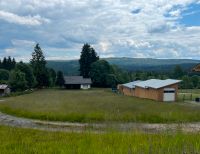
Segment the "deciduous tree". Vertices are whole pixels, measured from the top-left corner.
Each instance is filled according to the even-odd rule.
[[[10,85],[12,90],[15,91],[22,91],[26,89],[27,87],[27,82],[25,78],[25,73],[24,73],[19,70],[15,69],[16,70],[12,70],[10,75],[9,82]]]

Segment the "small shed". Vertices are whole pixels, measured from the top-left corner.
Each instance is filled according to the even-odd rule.
[[[133,96],[141,98],[145,98],[154,100],[158,101],[162,101],[166,102],[175,101],[177,100],[178,90],[178,84],[182,81],[180,80],[168,79],[164,80],[154,79],[149,79],[151,80],[141,81],[136,81],[121,85],[118,86],[119,91],[128,96]]]
[[[66,76],[64,77],[65,83],[66,90],[67,89],[90,89],[91,87],[92,82],[90,78],[83,78],[83,76]]]
[[[0,84],[0,96],[4,96],[10,94],[10,90],[11,91],[8,85],[4,84]]]

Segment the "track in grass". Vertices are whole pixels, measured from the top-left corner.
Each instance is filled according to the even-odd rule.
[[[29,119],[25,118],[16,117],[2,113],[0,111],[0,125],[10,126],[15,127],[24,128],[28,128],[41,130],[52,131],[56,131],[77,132],[85,132],[89,131],[95,133],[103,133],[108,131],[109,130],[124,132],[139,131],[139,132],[152,133],[175,132],[179,131],[186,132],[191,132],[193,133],[200,132],[200,123],[196,123],[178,124],[157,124],[137,123],[100,123],[97,124],[85,123],[86,124],[80,123],[58,122],[46,121]]]

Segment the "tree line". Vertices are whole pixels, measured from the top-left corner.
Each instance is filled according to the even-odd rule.
[[[21,61],[18,63],[16,63],[14,57],[11,61],[11,57],[6,58],[6,56],[0,63],[0,83],[3,84],[9,84],[10,86],[12,91],[23,91],[27,89],[49,87],[60,86],[64,84],[64,79],[63,74],[61,71],[55,72],[55,70],[51,68],[47,68],[46,66],[46,62],[42,49],[41,49],[39,44],[35,44],[37,45],[34,47],[34,51],[32,54],[32,58],[29,63],[25,63]]]
[[[116,88],[117,84],[125,83],[136,80],[144,80],[156,78],[159,79],[164,79],[171,78],[178,79],[182,80],[180,87],[185,89],[200,88],[200,79],[199,75],[193,74],[188,74],[188,72],[184,72],[181,66],[176,66],[172,72],[164,73],[140,71],[134,72],[124,70],[115,65],[111,65],[105,60],[100,59],[95,50],[95,49],[88,44],[84,44],[81,53],[79,61],[80,67],[79,71],[81,76],[85,78],[92,78],[93,86],[98,87],[109,87]],[[27,89],[36,88],[52,87],[57,86],[63,87],[65,82],[63,72],[59,71],[56,73],[54,69],[46,67],[46,62],[45,57],[41,48],[39,44],[36,44],[29,63],[20,62],[16,63],[15,59],[10,57],[6,57],[1,61],[0,59],[0,83],[10,84],[12,91],[22,91]]]
[[[16,62],[14,58],[11,59],[10,55],[8,58],[6,57],[5,56],[1,62],[1,58],[0,61],[0,69],[2,69],[11,70],[15,68]]]
[[[189,72],[183,71],[183,70],[180,65],[175,66],[173,70],[170,72],[155,72],[139,71],[133,72],[125,70],[123,70],[117,66],[113,65],[110,65],[107,61],[103,60],[100,59],[95,51],[89,44],[85,44],[82,49],[82,50],[79,62],[80,66],[80,74],[84,76],[85,78],[89,77],[91,78],[93,82],[93,86],[98,87],[116,87],[118,83],[119,84],[125,83],[133,81],[138,80],[159,79],[166,79],[170,78],[182,80],[180,84],[180,88],[185,89],[187,89],[200,88],[200,78],[199,74],[187,73]]]

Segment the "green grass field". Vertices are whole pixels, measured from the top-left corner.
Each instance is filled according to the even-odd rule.
[[[110,132],[103,134],[94,134],[89,132],[81,133],[48,132],[27,129],[13,128],[9,127],[0,126],[0,153],[5,154],[42,154],[101,154],[132,154],[136,153],[151,154],[161,154],[168,153],[173,154],[186,153],[190,153],[194,154],[200,152],[200,134],[185,134],[181,133],[169,134],[146,134],[137,132],[127,133],[114,132]]]
[[[0,103],[0,111],[10,114],[18,116],[32,118],[37,119],[59,121],[82,122],[138,122],[161,123],[186,122],[193,122],[200,121],[200,106],[196,106],[188,103],[179,102],[173,103],[167,103],[159,102],[131,97],[124,96],[117,94],[113,93],[108,89],[94,89],[86,91],[82,91],[78,90],[73,91],[50,89],[48,90],[43,90],[37,91],[33,93],[14,97],[5,98],[4,97],[5,101]]]
[[[200,97],[200,89],[185,89],[181,90],[178,91],[180,91],[179,98],[180,101],[193,101],[196,99],[194,98]]]

